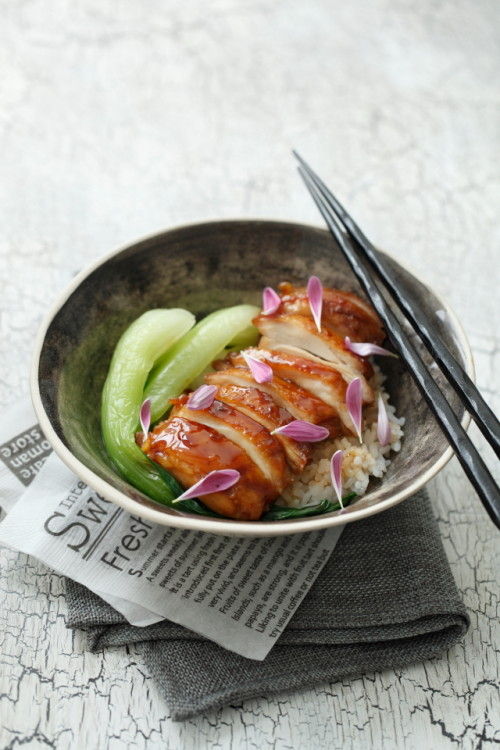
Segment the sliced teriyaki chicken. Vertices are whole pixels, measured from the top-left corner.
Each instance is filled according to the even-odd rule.
[[[322,324],[329,330],[343,337],[348,336],[354,341],[360,341],[380,344],[386,336],[380,320],[371,306],[355,294],[337,289],[323,288]],[[312,317],[309,304],[306,287],[296,287],[290,283],[284,282],[279,285],[279,289],[282,301],[278,312],[288,314],[299,314],[308,317]]]
[[[226,491],[208,494],[203,497],[203,503],[216,512],[228,517],[243,520],[258,520],[277,495],[275,485],[266,478],[258,467],[240,447],[225,437],[219,432],[197,422],[179,417],[172,417],[154,427],[141,447],[147,456],[170,472],[184,487],[190,487],[200,480],[210,471],[231,468],[240,472],[240,480]]]
[[[373,371],[369,363],[346,349],[342,337],[327,330],[318,331],[313,319],[300,315],[277,314],[271,315],[265,315],[261,314],[252,321],[264,338],[259,345],[269,349],[279,349],[282,344],[291,345],[309,352],[331,363],[340,371],[347,383],[361,375],[370,377]]]
[[[217,395],[217,400],[234,407],[260,424],[270,432],[292,421],[293,417],[287,410],[277,405],[271,396],[255,387],[244,387],[237,385],[223,385],[218,388]],[[310,446],[293,440],[278,432],[275,437],[281,444],[285,452],[288,463],[293,470],[297,472],[304,470],[311,453]]]
[[[238,482],[228,489],[202,496],[202,503],[222,515],[241,520],[257,520],[290,482],[294,474],[304,470],[312,455],[311,445],[272,431],[296,419],[327,427],[332,438],[355,432],[346,404],[347,385],[355,378],[361,379],[363,403],[373,403],[374,395],[368,379],[374,371],[369,362],[345,348],[344,339],[347,335],[354,341],[381,343],[385,334],[377,316],[367,303],[350,293],[324,288],[321,331],[317,330],[309,305],[306,290],[286,283],[280,285],[281,303],[274,313],[258,315],[253,321],[262,335],[258,346],[245,350],[246,354],[271,366],[272,379],[260,384],[254,378],[255,370],[241,353],[233,353],[213,363],[214,371],[204,374],[205,383],[216,386],[215,399],[204,409],[189,409],[187,393],[173,400],[174,407],[170,416],[144,438],[139,438],[141,448],[147,456],[173,474],[184,487],[191,487],[211,471],[231,468],[241,473]]]
[[[263,426],[237,409],[216,399],[209,408],[194,410],[190,409],[185,405],[188,400],[188,395],[184,395],[173,400],[174,406],[172,416],[192,420],[216,431],[235,444],[248,455],[260,470],[266,479],[274,486],[277,496],[289,482],[291,478],[285,459],[283,448],[277,439]]]
[[[287,345],[280,345],[275,351],[284,354],[305,359],[323,368],[328,368],[336,373],[342,372],[331,363],[311,353],[293,346]],[[373,390],[369,383],[363,375],[357,375],[361,380],[363,401],[364,404],[373,404],[374,396]],[[262,337],[260,344],[264,351],[268,350],[269,341],[266,337]],[[344,382],[348,382],[345,378]]]
[[[347,431],[356,434],[354,426],[346,406],[346,399],[347,383],[339,372],[326,363],[322,364],[320,359],[313,360],[277,349],[271,351],[263,348],[251,348],[244,350],[248,355],[265,362],[272,368],[273,373],[296,384],[331,406],[339,417]],[[231,363],[237,366],[245,366],[245,360],[241,354],[231,354],[228,358]]]
[[[245,387],[254,387],[270,395],[279,406],[287,410],[294,418],[311,422],[315,424],[326,424],[332,436],[338,434],[339,428],[337,416],[333,408],[304,389],[277,376],[273,377],[272,381],[259,384],[255,382],[250,372],[243,367],[231,367],[224,364],[223,370],[218,368],[216,372],[208,373],[205,377],[205,381],[210,384],[218,386],[223,385],[237,385]],[[219,362],[215,362],[216,368],[220,367]]]

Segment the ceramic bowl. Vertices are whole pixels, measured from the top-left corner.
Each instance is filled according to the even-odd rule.
[[[342,512],[279,522],[246,522],[183,514],[150,500],[116,474],[104,450],[99,425],[100,396],[113,349],[123,330],[141,313],[155,307],[185,307],[200,317],[215,309],[244,302],[260,304],[262,287],[286,280],[303,285],[311,273],[319,276],[325,285],[362,292],[329,232],[309,226],[273,221],[238,220],[213,222],[181,227],[153,236],[108,255],[77,276],[52,309],[39,333],[32,371],[32,395],[39,422],[57,454],[82,479],[104,497],[136,515],[164,525],[235,536],[269,536],[317,530],[362,519],[385,510],[412,495],[444,466],[453,453],[419,392],[400,360],[385,358],[382,363],[388,379],[386,384],[398,414],[406,417],[405,434],[400,452],[394,455],[384,479],[371,481],[366,494]],[[458,321],[447,305],[430,289],[394,259],[386,256],[401,287],[433,319],[437,333],[473,378],[474,374],[470,349]],[[433,373],[465,425],[468,421],[460,402],[437,370]]]

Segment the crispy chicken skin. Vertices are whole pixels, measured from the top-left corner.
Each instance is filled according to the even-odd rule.
[[[244,450],[215,430],[194,421],[174,416],[157,425],[142,445],[142,449],[150,459],[157,462],[172,474],[183,486],[190,487],[212,470],[232,468],[240,472],[241,477],[237,484],[225,491],[204,495],[203,501],[209,508],[222,515],[241,520],[257,520],[277,495],[274,485],[266,479],[260,470]]]
[[[290,355],[307,360],[323,368],[327,368],[337,374],[342,376],[342,371],[329,362],[311,353],[293,346],[283,344],[272,351],[277,352],[283,355]],[[373,390],[364,376],[358,375],[360,379],[362,387],[363,403],[368,404],[373,403],[374,397]],[[270,342],[266,337],[262,337],[258,349],[269,350],[270,346]],[[343,378],[347,384],[351,380]],[[351,374],[349,371],[349,379]]]
[[[171,416],[178,416],[185,419],[195,419],[197,423],[210,427],[240,447],[258,467],[269,482],[273,484],[278,494],[282,491],[291,478],[287,468],[284,452],[279,442],[267,429],[251,418],[232,406],[217,400],[207,409],[193,411],[185,406],[189,397],[185,395],[173,400],[174,406]]]
[[[309,352],[331,363],[342,375],[348,382],[361,375],[369,378],[372,373],[371,365],[365,360],[346,349],[343,338],[325,329],[319,332],[313,320],[304,316],[274,313],[274,315],[259,315],[253,320],[254,324],[265,339],[266,348],[273,349],[279,348],[282,344],[291,345]]]
[[[210,373],[205,377],[207,383],[215,385],[227,385],[233,383],[242,386],[252,386],[271,396],[279,406],[285,409],[292,414],[293,418],[320,424],[331,420],[337,416],[333,408],[304,389],[285,379],[275,376],[272,381],[260,384],[255,382],[249,370],[244,367],[231,367],[227,360],[224,360],[225,366],[216,372]]]
[[[146,455],[172,473],[183,486],[190,487],[211,471],[232,468],[241,473],[238,482],[227,490],[202,496],[203,504],[221,515],[240,520],[258,520],[292,480],[309,462],[312,453],[311,444],[296,441],[273,431],[294,420],[302,420],[327,427],[331,437],[355,433],[346,405],[346,389],[355,377],[361,380],[363,403],[373,403],[374,395],[368,380],[374,372],[370,363],[345,348],[344,337],[349,336],[352,340],[379,343],[384,340],[384,332],[377,316],[367,303],[350,293],[332,289],[324,289],[321,331],[318,331],[310,311],[306,289],[285,282],[280,285],[281,304],[275,313],[257,315],[253,322],[261,334],[260,345],[247,349],[246,353],[270,366],[273,374],[272,379],[262,383],[256,382],[242,353],[232,353],[213,363],[214,371],[205,374],[204,382],[217,387],[214,402],[208,408],[195,410],[187,408],[188,394],[172,400],[173,408],[170,417],[159,424],[146,436],[140,435],[138,443]]]
[[[386,336],[380,320],[371,306],[352,293],[336,289],[324,288],[323,293],[323,302],[322,323],[328,330],[343,337],[348,336],[354,341],[360,341],[380,344]],[[293,286],[290,282],[284,282],[279,285],[279,289],[282,301],[279,311],[288,314],[298,314],[308,317],[312,317],[309,305],[306,288]]]
[[[251,348],[246,351],[250,356],[265,362],[270,366],[275,374],[310,392],[317,398],[331,406],[341,421],[346,431],[356,434],[351,418],[346,407],[346,392],[348,384],[339,372],[326,364],[321,364],[320,360],[313,360],[276,349],[271,351],[263,348]],[[241,354],[231,354],[227,359],[237,366],[241,366],[245,361]]]
[[[217,395],[218,400],[236,408],[259,423],[270,432],[292,421],[293,417],[287,410],[278,406],[270,395],[253,387],[245,387],[232,385],[222,385],[218,388]],[[278,433],[274,436],[283,446],[289,466],[298,473],[304,469],[310,456],[311,450],[307,444],[298,442]]]

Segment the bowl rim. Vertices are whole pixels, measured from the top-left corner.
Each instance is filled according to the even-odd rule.
[[[341,512],[282,521],[240,521],[233,519],[218,519],[211,517],[207,528],[207,517],[190,515],[171,515],[144,505],[126,495],[95,473],[76,457],[57,435],[44,408],[40,391],[39,372],[40,358],[48,328],[56,315],[83,281],[97,269],[119,254],[145,242],[179,231],[217,224],[235,225],[241,223],[267,224],[289,228],[329,232],[325,229],[312,224],[282,220],[245,218],[215,219],[178,225],[162,231],[149,234],[109,252],[98,258],[74,277],[59,295],[46,313],[36,336],[30,374],[30,391],[35,413],[41,428],[58,457],[80,478],[93,489],[128,512],[160,525],[235,537],[257,537],[278,536],[317,531],[358,521],[389,509],[415,493],[436,475],[447,463],[455,453],[449,445],[428,469],[415,477],[410,486],[397,492],[385,500],[345,515]],[[389,253],[383,251],[386,256],[396,262],[435,296],[448,317],[465,361],[465,369],[470,378],[475,382],[475,369],[471,348],[463,327],[450,305],[412,270]],[[470,415],[466,411],[460,423],[467,429],[471,421]]]

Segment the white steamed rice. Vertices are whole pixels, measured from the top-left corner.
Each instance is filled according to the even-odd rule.
[[[385,378],[378,367],[374,364],[374,375],[370,381],[375,393],[374,404],[364,409],[363,432],[363,440],[361,444],[356,436],[345,436],[323,442],[314,447],[312,461],[305,469],[283,493],[278,503],[293,507],[299,507],[315,504],[326,498],[335,503],[336,497],[331,483],[330,468],[330,458],[335,451],[340,449],[344,451],[342,471],[343,495],[354,492],[359,496],[364,495],[371,476],[381,478],[385,473],[390,463],[390,454],[400,450],[403,433],[404,417],[398,418],[395,412],[395,407],[390,404],[389,395],[383,385]],[[377,439],[377,404],[379,392],[385,402],[392,435],[390,444],[382,448]]]

